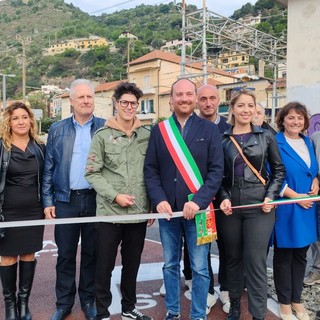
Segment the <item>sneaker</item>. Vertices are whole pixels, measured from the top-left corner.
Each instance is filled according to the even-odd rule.
[[[164,296],[163,297],[166,295],[166,291],[164,283],[163,282],[162,287],[161,285],[159,292],[160,290],[160,296]]]
[[[180,314],[172,314],[171,312],[167,312],[166,317],[165,316],[164,320],[179,320],[181,318]]]
[[[227,291],[221,291],[220,294],[220,298],[219,296],[221,303],[222,301],[223,306],[223,310],[225,313],[229,313],[230,309],[230,303],[229,292]]]
[[[122,320],[129,320],[133,319],[140,320],[152,320],[154,319],[150,317],[143,314],[137,309],[136,308],[130,311],[122,312]]]
[[[192,291],[192,279],[190,280],[185,280],[185,285],[189,290],[191,294]]]
[[[212,307],[216,304],[217,300],[217,296],[216,294],[212,294],[208,293],[207,299],[206,314],[208,315],[210,312]]]
[[[320,284],[320,272],[316,272],[310,271],[309,272],[304,279],[304,284],[307,285],[311,286],[317,283]]]

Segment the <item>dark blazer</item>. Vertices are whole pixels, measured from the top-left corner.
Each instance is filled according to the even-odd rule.
[[[144,171],[144,177],[148,193],[154,208],[162,201],[168,201],[172,208],[181,211],[184,205],[188,200],[188,195],[191,193],[175,165],[162,137],[158,125],[155,125],[152,129],[145,160]],[[198,166],[203,179],[204,183],[193,197],[193,201],[202,209],[206,209],[216,194],[220,186],[223,175],[223,153],[220,134],[217,126],[211,122],[194,115],[194,118],[185,140],[186,144]]]

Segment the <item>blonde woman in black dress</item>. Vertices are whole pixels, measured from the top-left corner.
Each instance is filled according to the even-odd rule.
[[[44,217],[40,196],[44,157],[44,144],[38,139],[36,121],[32,112],[24,103],[18,102],[12,104],[4,111],[0,127],[1,167],[0,178],[4,184],[2,213],[5,221],[16,221],[40,219]],[[31,290],[36,266],[35,253],[42,249],[44,226],[35,226],[31,227],[5,228],[5,237],[0,240],[0,253],[1,259],[0,272],[5,304],[5,320],[11,320],[19,319],[28,320],[32,319],[28,306],[29,295]],[[16,302],[16,284],[18,263],[19,265],[19,281],[18,298]]]

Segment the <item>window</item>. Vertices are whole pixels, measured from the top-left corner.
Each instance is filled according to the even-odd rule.
[[[154,100],[152,99],[150,100],[143,100],[141,103],[141,113],[143,114],[154,113]]]
[[[150,75],[145,75],[143,79],[143,88],[150,88],[151,86]]]

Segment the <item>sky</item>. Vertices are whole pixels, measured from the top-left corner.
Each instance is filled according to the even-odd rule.
[[[162,1],[158,0],[110,0],[106,1],[96,0],[65,0],[66,3],[72,3],[74,6],[79,8],[83,11],[93,15],[100,15],[102,12],[107,14],[126,9],[130,9],[142,4],[149,5],[158,5],[162,3],[167,4],[176,0],[166,0]],[[206,0],[206,5],[209,10],[223,16],[228,17],[232,15],[234,11],[241,8],[241,6],[249,2],[252,4],[256,3],[257,0]],[[198,8],[202,8],[204,0],[185,0],[187,4],[192,4],[197,5]],[[178,4],[181,0],[176,1],[178,2]]]

